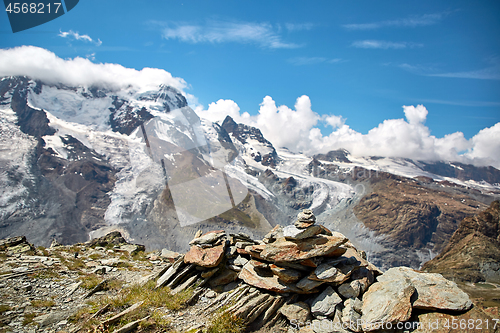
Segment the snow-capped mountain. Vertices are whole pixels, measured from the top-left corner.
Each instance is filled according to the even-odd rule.
[[[23,234],[33,243],[47,245],[55,238],[62,243],[80,242],[113,230],[119,230],[130,239],[152,248],[168,247],[173,250],[187,250],[187,243],[198,229],[211,230],[218,228],[231,232],[245,232],[254,237],[261,237],[277,224],[288,225],[302,208],[312,208],[323,225],[346,234],[358,247],[364,249],[375,263],[383,267],[402,264],[418,266],[439,252],[462,218],[484,208],[500,194],[500,170],[448,162],[424,162],[398,158],[356,157],[343,150],[312,156],[291,152],[284,148],[276,149],[257,128],[235,123],[229,116],[219,124],[198,117],[188,105],[184,96],[174,88],[162,85],[154,89],[131,86],[120,90],[98,87],[51,85],[25,77],[4,77],[0,82],[0,238]]]

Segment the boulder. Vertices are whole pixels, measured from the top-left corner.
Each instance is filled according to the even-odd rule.
[[[417,298],[413,304],[413,308],[429,310],[437,310],[464,311],[469,310],[472,306],[469,296],[459,288],[455,283],[444,278],[441,274],[433,273],[422,273],[406,267],[396,267],[390,269],[377,278],[377,281],[384,282],[389,282],[401,279],[407,278],[416,289],[417,293]]]
[[[412,309],[411,298],[416,289],[411,283],[409,279],[396,280],[384,282],[379,282],[372,284],[363,296],[362,315],[361,319],[362,323],[362,329],[365,331],[373,331],[380,328],[377,323],[394,323],[407,321],[411,316]]]
[[[335,312],[337,305],[342,303],[342,300],[330,285],[312,301],[311,312],[314,317],[320,316],[324,317],[328,317],[332,316]]]
[[[201,248],[197,246],[191,246],[190,250],[186,254],[184,258],[184,262],[188,264],[192,263],[199,266],[210,268],[218,266],[222,260],[224,255],[225,249],[225,243],[217,246],[206,248]]]

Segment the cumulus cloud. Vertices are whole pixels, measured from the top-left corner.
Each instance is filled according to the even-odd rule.
[[[268,23],[237,22],[213,21],[209,21],[203,25],[178,22],[151,22],[151,23],[162,26],[162,36],[166,39],[177,39],[183,42],[194,43],[223,43],[227,42],[246,43],[253,43],[262,47],[275,49],[286,48],[296,48],[301,46],[294,43],[290,43],[283,41],[277,29]],[[300,29],[297,25],[295,30]],[[300,28],[304,30],[306,26]]]
[[[410,42],[394,42],[379,40],[364,40],[360,41],[355,41],[350,45],[357,48],[374,49],[397,49],[412,48],[421,47],[424,45],[422,44]]]
[[[149,89],[162,84],[173,86],[182,92],[187,86],[186,82],[181,78],[174,77],[165,70],[153,68],[144,68],[140,71],[132,68],[127,68],[117,64],[104,63],[94,63],[88,59],[79,57],[71,59],[64,59],[57,57],[54,53],[42,48],[31,46],[23,46],[9,49],[0,49],[0,76],[10,76],[23,75],[46,82],[50,84],[61,83],[70,86],[84,85],[89,86],[98,86],[115,89],[131,85],[141,89]]]
[[[488,128],[483,129],[476,134],[471,140],[473,145],[465,155],[472,159],[481,161],[481,164],[486,165],[492,165],[499,169],[500,165],[499,158],[500,146],[500,122],[493,126]]]
[[[72,40],[78,40],[92,43],[96,45],[97,46],[101,46],[102,42],[99,38],[97,41],[93,40],[90,36],[85,34],[81,35],[77,32],[70,30],[66,32],[64,32],[60,30],[60,33],[57,35],[64,38],[68,38]]]
[[[429,111],[423,105],[411,106],[403,106],[403,111],[405,118],[385,120],[365,134],[355,131],[346,124],[346,119],[339,115],[320,116],[312,110],[310,98],[304,95],[298,98],[293,109],[284,105],[278,106],[270,96],[266,96],[260,106],[258,115],[252,116],[245,112],[241,114],[237,103],[231,100],[220,100],[216,103],[212,103],[207,110],[197,110],[200,117],[208,118],[213,121],[221,121],[229,114],[235,121],[258,127],[267,139],[271,141],[276,147],[286,147],[293,151],[301,151],[308,154],[324,153],[333,150],[342,148],[346,149],[356,156],[377,156],[409,158],[419,160],[437,160],[456,161],[481,165],[491,165],[500,169],[500,123],[482,130],[475,136],[468,141],[461,132],[452,133],[440,138],[431,135],[430,129],[424,125]],[[323,135],[319,127],[320,124],[331,126],[333,131],[328,135]]]

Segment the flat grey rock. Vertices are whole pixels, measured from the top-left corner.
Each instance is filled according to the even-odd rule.
[[[311,312],[315,317],[320,316],[329,317],[335,313],[336,306],[342,303],[342,299],[340,297],[330,285],[325,290],[314,299],[311,306]]]

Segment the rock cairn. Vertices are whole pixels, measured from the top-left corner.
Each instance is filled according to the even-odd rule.
[[[46,333],[65,326],[71,332],[77,332],[81,327],[68,321],[84,299],[96,299],[110,292],[109,287],[115,279],[141,288],[170,288],[169,293],[175,295],[188,288],[193,288],[181,312],[165,314],[175,328],[184,331],[201,333],[207,322],[225,312],[240,318],[247,327],[247,331],[273,332],[282,330],[319,333],[336,332],[369,332],[384,329],[392,332],[398,323],[409,324],[413,329],[415,322],[435,323],[439,319],[442,325],[455,319],[450,312],[462,317],[461,322],[470,319],[484,321],[476,309],[468,311],[472,306],[468,296],[453,283],[436,274],[423,273],[404,267],[393,268],[383,273],[368,261],[364,252],[359,250],[341,233],[333,232],[318,224],[312,211],[307,209],[299,213],[295,223],[284,227],[276,226],[261,240],[254,240],[244,233],[228,235],[222,230],[196,234],[187,253],[181,254],[165,249],[144,255],[144,245],[128,244],[118,231],[86,243],[64,246],[54,242],[50,248],[38,251],[21,236],[0,241],[0,254],[5,260],[0,262],[0,291],[9,310],[0,313],[0,324],[8,324],[12,332],[23,332],[24,319],[37,315],[31,319]],[[100,317],[98,327],[105,328],[140,307],[143,301],[139,301],[124,309],[115,309],[112,314],[106,314],[109,303],[89,318]],[[88,290],[84,290],[79,275],[103,276],[99,283]],[[114,332],[128,332],[150,317],[142,315]],[[54,299],[51,308],[36,310],[34,305],[48,299]],[[52,274],[53,278],[32,278],[44,271]],[[429,332],[427,325],[412,332]],[[144,260],[129,260],[134,254]],[[161,310],[149,309],[149,314]],[[24,302],[29,296],[32,302]]]
[[[198,232],[190,243],[191,249],[184,255],[179,257],[157,280],[156,288],[167,286],[175,293],[192,286],[196,287],[191,302],[195,302],[198,297],[215,291],[220,294],[199,313],[210,314],[225,306],[229,306],[226,311],[240,318],[253,329],[273,325],[280,320],[288,321],[290,327],[307,327],[315,332],[366,332],[378,330],[381,326],[409,321],[415,308],[425,311],[466,311],[473,307],[469,297],[452,282],[445,279],[440,275],[421,273],[405,267],[393,268],[384,273],[366,260],[366,254],[356,249],[345,236],[316,223],[316,218],[311,210],[304,209],[293,224],[285,227],[276,226],[259,242],[242,233],[226,235],[222,230],[205,233]]]

